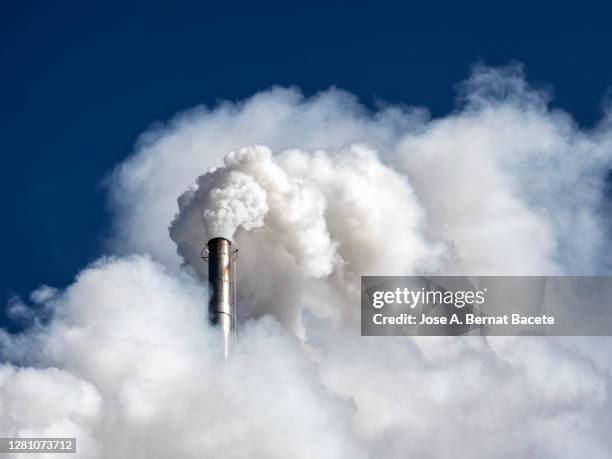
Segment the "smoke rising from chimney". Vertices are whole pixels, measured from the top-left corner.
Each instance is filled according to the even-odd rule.
[[[5,436],[77,436],[82,458],[178,457],[279,458],[532,457],[547,458],[610,457],[610,339],[470,338],[364,338],[359,336],[358,280],[361,274],[409,274],[419,272],[458,274],[609,274],[610,245],[606,180],[612,156],[612,134],[608,115],[591,131],[580,129],[567,113],[549,108],[549,95],[530,87],[517,66],[506,68],[477,68],[460,89],[461,104],[448,116],[431,120],[424,109],[389,105],[371,112],[346,93],[333,89],[307,99],[294,89],[272,89],[235,104],[226,102],[213,109],[198,107],[143,135],[134,154],[108,180],[115,216],[115,235],[108,250],[114,254],[85,268],[70,287],[58,291],[44,287],[28,301],[14,303],[30,326],[20,335],[0,334],[0,420]],[[219,332],[206,323],[206,267],[199,256],[205,241],[216,236],[232,238],[241,249],[238,293],[244,327],[232,358],[224,362],[218,352]]]

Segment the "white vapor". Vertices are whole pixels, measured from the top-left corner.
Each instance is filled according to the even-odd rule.
[[[0,331],[0,413],[0,436],[77,436],[78,458],[340,458],[473,457],[606,458],[612,456],[609,342],[608,338],[368,338],[359,336],[359,276],[366,274],[610,274],[610,232],[607,180],[612,161],[612,125],[607,113],[597,127],[587,131],[577,126],[568,113],[550,108],[550,94],[529,87],[519,66],[500,68],[477,67],[461,86],[457,110],[443,118],[431,119],[425,109],[388,105],[370,112],[350,94],[332,89],[307,99],[295,89],[274,88],[239,103],[224,102],[214,109],[197,107],[142,135],[135,153],[107,179],[116,223],[109,255],[83,270],[72,285],[62,291],[43,286],[32,294],[30,303],[14,298],[8,306],[13,317],[30,325],[20,335]],[[218,331],[206,324],[206,266],[199,256],[205,240],[218,235],[233,239],[240,250],[238,278],[241,331],[236,350],[227,362],[220,356]]]

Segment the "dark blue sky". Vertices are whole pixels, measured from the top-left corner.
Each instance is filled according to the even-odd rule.
[[[137,136],[151,124],[197,104],[213,104],[220,99],[239,99],[274,85],[298,85],[307,95],[335,84],[356,94],[368,105],[381,98],[390,102],[426,105],[436,117],[454,108],[454,85],[467,76],[470,66],[479,60],[494,66],[514,60],[525,64],[530,82],[553,86],[556,105],[570,111],[582,125],[590,125],[600,117],[602,103],[612,82],[612,44],[609,12],[598,10],[562,11],[548,7],[492,2],[484,9],[474,6],[390,6],[381,1],[358,7],[349,2],[323,7],[230,2],[155,2],[90,6],[94,2],[22,2],[4,3],[0,16],[0,123],[2,148],[1,191],[3,223],[0,228],[3,262],[0,266],[0,296],[3,302],[11,292],[25,294],[43,282],[60,287],[69,282],[80,267],[100,254],[109,223],[101,180],[110,168],[128,155]]]

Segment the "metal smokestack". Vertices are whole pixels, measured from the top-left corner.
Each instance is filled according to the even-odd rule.
[[[224,355],[228,357],[230,349],[230,343],[235,333],[235,281],[233,271],[233,265],[235,261],[237,250],[232,250],[230,241],[221,237],[217,237],[208,241],[206,248],[208,252],[209,272],[208,278],[211,290],[211,295],[209,305],[209,319],[211,324],[220,328],[223,334],[224,346]]]

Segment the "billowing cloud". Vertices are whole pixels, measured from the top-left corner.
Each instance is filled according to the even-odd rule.
[[[16,299],[10,303],[14,316],[31,324],[19,336],[0,331],[0,422],[6,436],[79,436],[80,457],[105,458],[164,457],[293,458],[517,457],[562,458],[611,456],[610,365],[605,353],[611,341],[601,338],[366,338],[359,335],[359,277],[364,274],[608,274],[610,246],[606,181],[612,155],[612,131],[607,117],[593,130],[580,129],[567,113],[550,108],[550,94],[529,87],[519,66],[493,69],[479,66],[460,88],[460,101],[454,113],[432,120],[424,109],[387,105],[373,112],[365,108],[351,95],[335,89],[307,98],[294,89],[271,89],[239,103],[224,103],[215,108],[196,108],[142,135],[134,154],[107,179],[115,218],[115,234],[108,247],[112,254],[82,271],[72,285],[61,291],[42,286],[28,302]],[[206,239],[217,235],[232,238],[240,249],[238,276],[241,329],[235,352],[227,362],[221,357],[218,332],[206,324],[206,266],[199,256]]]

